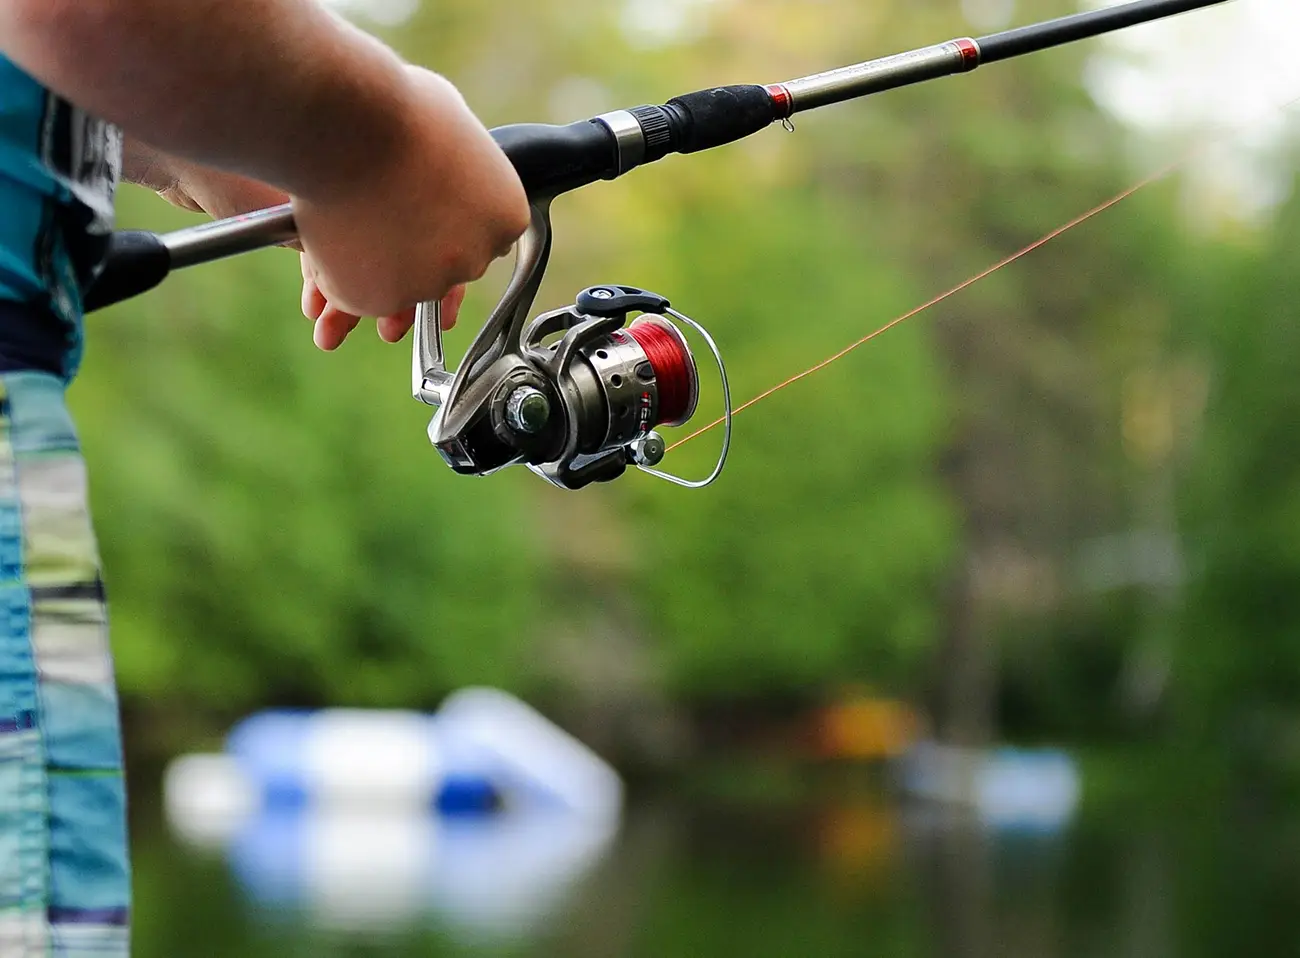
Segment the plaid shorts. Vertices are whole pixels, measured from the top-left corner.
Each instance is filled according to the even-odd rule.
[[[85,467],[65,401],[65,382],[43,372],[0,374],[0,958],[111,958],[128,955],[129,877],[120,725],[98,553],[88,508]]]

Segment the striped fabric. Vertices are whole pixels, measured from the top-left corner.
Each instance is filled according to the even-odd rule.
[[[0,356],[36,359],[31,366],[7,365],[7,369],[36,368],[59,372],[70,381],[80,364],[82,295],[101,265],[113,228],[115,195],[123,160],[123,142],[121,130],[82,111],[50,91],[8,59],[0,55],[0,214],[0,301],[27,304],[41,308],[22,325],[0,320]],[[41,315],[49,317],[48,323],[36,323]]]
[[[44,373],[20,372],[0,375],[0,958],[125,958],[128,952],[129,877],[119,719],[98,557],[88,509],[85,470],[59,378]]]

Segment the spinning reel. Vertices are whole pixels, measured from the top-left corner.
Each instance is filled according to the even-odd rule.
[[[463,475],[488,475],[519,462],[558,487],[573,489],[619,477],[629,465],[682,486],[700,489],[718,479],[724,467],[731,440],[731,401],[725,366],[715,342],[701,325],[675,310],[664,297],[632,287],[600,286],[584,290],[573,304],[526,321],[548,261],[551,243],[548,203],[534,204],[531,225],[520,241],[516,267],[506,290],[454,373],[445,367],[439,302],[420,304],[416,312],[412,387],[415,398],[438,409],[428,429],[430,441],[452,469]],[[712,474],[694,482],[657,470],[667,447],[656,427],[682,425],[695,414],[699,396],[699,371],[685,338],[673,320],[691,327],[709,345],[721,376],[726,425],[721,454]]]

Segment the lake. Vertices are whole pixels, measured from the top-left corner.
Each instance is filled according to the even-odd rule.
[[[394,956],[668,956],[765,958],[769,956],[878,956],[957,958],[996,956],[1272,956],[1300,953],[1300,818],[1253,810],[1243,801],[1221,809],[1169,799],[1083,812],[1064,829],[993,829],[935,807],[902,804],[869,787],[822,801],[774,802],[708,799],[635,798],[616,836],[558,836],[543,828],[485,837],[472,822],[434,834],[419,824],[386,822],[382,813],[332,831],[271,823],[242,851],[205,850],[175,836],[145,797],[136,807],[136,958]]]

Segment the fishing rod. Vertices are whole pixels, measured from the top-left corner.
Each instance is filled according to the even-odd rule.
[[[1228,0],[1138,0],[973,39],[965,37],[776,84],[720,86],[564,125],[518,123],[493,129],[492,135],[516,169],[531,202],[531,223],[517,244],[515,267],[507,288],[455,370],[446,368],[438,302],[419,304],[414,325],[412,388],[414,398],[437,409],[428,429],[430,441],[455,473],[483,476],[520,463],[558,487],[573,489],[619,477],[630,465],[690,489],[708,486],[721,475],[730,449],[732,407],[725,363],[710,333],[660,295],[630,286],[593,286],[580,293],[573,304],[527,320],[552,251],[550,204],[558,196],[601,180],[610,180],[673,153],[690,154],[732,143],[806,111],[953,74],[1217,4]],[[116,232],[104,268],[85,298],[88,313],[157,287],[172,271],[295,240],[297,233],[290,203],[165,234],[142,231]],[[667,449],[658,427],[683,425],[695,415],[699,394],[699,368],[678,323],[695,331],[707,343],[719,370],[725,411],[722,450],[712,473],[692,482],[658,469]]]

